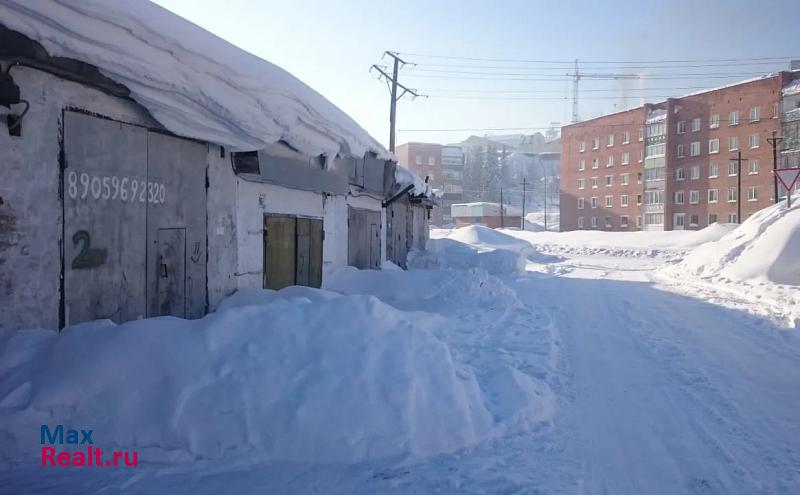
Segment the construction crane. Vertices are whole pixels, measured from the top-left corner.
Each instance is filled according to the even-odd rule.
[[[613,80],[626,79],[640,79],[641,75],[635,74],[596,73],[590,73],[580,72],[577,58],[574,62],[574,73],[567,73],[566,75],[573,78],[573,100],[572,123],[578,122],[578,107],[579,81],[584,78]]]

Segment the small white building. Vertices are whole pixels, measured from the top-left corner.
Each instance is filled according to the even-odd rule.
[[[343,112],[287,72],[241,50],[156,5],[76,0],[69,5],[8,0],[0,4],[0,167],[0,328],[40,327],[55,328],[103,317],[119,322],[164,314],[194,319],[215,308],[222,299],[241,287],[276,288],[295,284],[319,286],[327,270],[348,265],[378,269],[386,255],[386,215],[383,203],[395,190],[394,165],[385,149]]]

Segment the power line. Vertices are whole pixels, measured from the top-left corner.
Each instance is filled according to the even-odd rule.
[[[425,74],[409,73],[406,77],[440,79],[473,80],[512,81],[554,81],[571,80],[571,78],[560,75],[512,73],[479,73],[459,72],[453,71],[449,74],[459,74],[455,75]],[[766,77],[768,75],[761,72],[749,72],[745,73],[704,73],[657,75],[638,74],[630,79],[649,80],[683,80],[695,78],[711,79],[751,77],[761,75]],[[600,79],[611,80],[620,79],[614,77],[598,78]],[[479,75],[481,76],[485,75],[491,77],[475,77]],[[504,77],[506,76],[516,76],[514,77]]]
[[[511,72],[507,73],[499,72],[471,71],[436,69],[426,69],[413,69],[408,74],[415,74],[418,72],[432,73],[451,74],[482,75],[489,75],[494,76],[498,75],[511,76],[561,77],[561,74],[532,73],[518,72]],[[736,73],[727,71],[725,72],[701,72],[679,73],[669,73],[673,76],[698,77],[726,75],[757,75],[764,74],[764,71]],[[650,77],[650,74],[634,74],[630,78],[637,78],[646,79]],[[661,76],[661,74],[653,74],[653,76]],[[608,78],[613,79],[610,75]]]
[[[734,63],[729,62],[710,64],[661,65],[611,65],[603,67],[593,67],[594,70],[605,69],[645,69],[668,70],[694,68],[723,67],[746,67],[758,65],[776,65],[782,63],[789,62],[789,59],[777,61]],[[503,65],[465,64],[444,64],[417,62],[414,65],[418,67],[439,67],[462,68],[495,69],[499,69],[512,70],[517,69],[524,70],[528,69],[533,70],[569,70],[573,67],[569,65],[555,66],[525,66]]]
[[[464,89],[441,88],[437,89],[431,89],[427,92],[432,96],[437,92],[450,93],[489,93],[507,94],[546,93],[564,93],[566,90],[508,90],[486,89]],[[681,87],[665,87],[643,88],[631,88],[626,91],[661,91],[684,90],[692,90],[707,89],[707,86],[685,86]],[[619,92],[619,88],[611,89],[584,89],[581,93],[594,92]]]
[[[785,61],[800,58],[800,56],[785,56],[783,57],[766,57],[744,58],[712,59],[657,60],[586,60],[580,59],[581,63],[592,64],[663,64],[729,62],[762,61]],[[454,60],[484,61],[493,62],[545,63],[560,64],[571,64],[574,60],[538,60],[506,58],[494,58],[470,57],[403,52],[402,55],[415,57]]]

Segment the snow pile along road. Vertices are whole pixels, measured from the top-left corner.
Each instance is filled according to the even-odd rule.
[[[517,298],[515,293],[499,278],[480,268],[464,270],[341,270],[329,276],[329,291],[294,286],[279,291],[243,290],[223,302],[218,312],[194,321],[166,317],[141,320],[118,325],[105,320],[73,326],[59,334],[44,330],[0,331],[0,460],[36,459],[41,424],[94,430],[96,447],[108,450],[138,450],[142,462],[229,458],[316,463],[355,463],[382,458],[417,459],[470,447],[493,438],[525,431],[553,417],[556,399],[546,380],[552,369],[552,329]],[[463,245],[473,258],[488,260],[489,255]],[[517,352],[521,334],[531,336]],[[504,252],[516,261],[518,253]]]
[[[248,292],[226,303],[228,308],[196,322],[164,317],[117,325],[101,321],[69,328],[61,335],[43,329],[0,333],[0,454],[7,459],[38,449],[40,424],[95,429],[95,442],[99,448],[147,448],[183,452],[191,457],[214,458],[240,454],[266,459],[311,462],[352,462],[390,456],[424,457],[469,446],[487,438],[497,430],[474,375],[467,369],[457,368],[447,346],[424,327],[434,315],[409,315],[369,296],[343,296],[311,289],[293,289],[294,294]],[[139,457],[152,460],[158,453]]]
[[[735,280],[765,281],[777,284],[792,285],[800,285],[800,205],[795,204],[791,209],[787,209],[784,202],[762,210],[750,217],[740,226],[719,239],[702,245],[693,250],[678,267],[701,277],[722,277]]]

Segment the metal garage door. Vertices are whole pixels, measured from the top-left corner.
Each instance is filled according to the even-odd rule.
[[[348,207],[348,264],[361,269],[379,269],[381,265],[381,213],[377,211]]]
[[[140,317],[167,314],[184,317],[199,317],[205,313],[206,285],[206,251],[205,176],[207,145],[152,132],[143,128],[75,112],[64,112],[64,146],[65,166],[63,171],[64,231],[64,289],[62,293],[62,321],[64,325],[101,318],[122,322]]]
[[[320,288],[322,280],[323,221],[319,219],[306,218],[284,215],[271,215],[265,215],[264,224],[264,288],[278,289],[292,285],[300,285]]]

